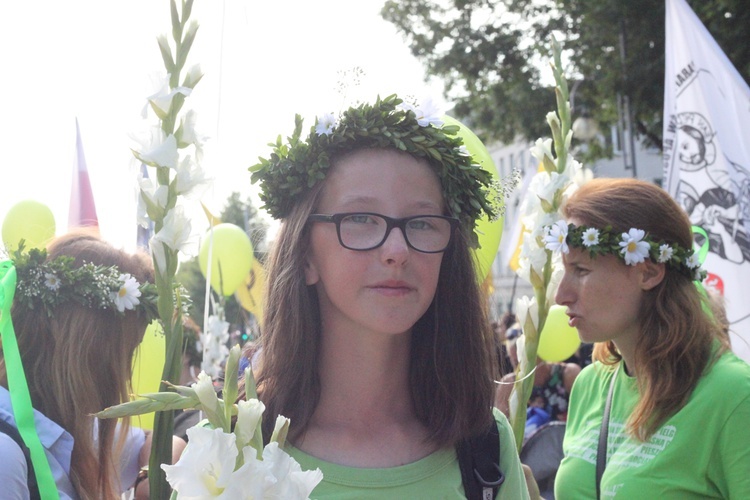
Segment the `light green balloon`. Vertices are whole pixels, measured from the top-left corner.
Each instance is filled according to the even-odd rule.
[[[565,360],[574,354],[580,346],[580,339],[576,328],[569,326],[568,322],[568,318],[565,313],[566,307],[559,305],[552,305],[549,310],[540,338],[537,351],[537,356],[548,362],[557,362]]]
[[[473,250],[476,271],[478,280],[482,282],[486,279],[497,254],[503,231],[503,221],[504,217],[500,217],[492,222],[485,214],[477,223],[476,229],[480,248]],[[455,118],[446,115],[441,118],[446,125],[454,125],[460,127],[457,135],[463,139],[464,144],[476,163],[480,164],[482,169],[490,173],[494,181],[498,179],[497,169],[487,149],[480,139],[467,127]]]
[[[2,227],[2,239],[7,251],[11,252],[17,249],[21,240],[24,240],[24,246],[26,250],[33,248],[45,248],[47,243],[55,236],[56,227],[53,213],[45,204],[32,200],[24,200],[14,205],[6,214]]]
[[[212,265],[211,269],[211,286],[218,293],[224,296],[231,296],[244,281],[252,267],[253,259],[253,249],[251,241],[243,229],[233,224],[227,223],[222,223],[213,227],[213,246],[211,258]],[[199,255],[199,266],[205,278],[207,276],[209,255],[208,256],[212,238],[210,232],[205,235],[201,245]]]

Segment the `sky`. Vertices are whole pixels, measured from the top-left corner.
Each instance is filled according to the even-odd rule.
[[[0,3],[0,96],[0,170],[4,180],[0,203],[1,218],[19,201],[31,199],[46,204],[54,213],[58,235],[67,231],[71,181],[76,162],[74,121],[78,120],[102,237],[117,246],[128,249],[135,247],[137,165],[129,148],[137,146],[131,135],[145,126],[140,112],[165,72],[155,37],[170,33],[169,0],[131,0],[124,2],[95,0],[36,1]],[[197,130],[208,137],[202,167],[215,179],[199,199],[218,215],[231,192],[238,191],[244,196],[255,196],[247,168],[269,153],[268,143],[293,130],[295,112],[301,114],[310,126],[317,114],[341,110],[344,99],[336,89],[342,73],[359,66],[364,73],[358,86],[350,86],[345,100],[369,100],[395,92],[420,98],[430,96],[444,104],[440,82],[426,83],[422,64],[411,55],[401,35],[378,14],[384,0],[278,0],[262,2],[246,0],[195,0],[192,17],[201,26],[185,67],[198,63],[205,75],[185,104],[198,113]],[[196,209],[193,221],[194,233],[203,234],[209,223]]]

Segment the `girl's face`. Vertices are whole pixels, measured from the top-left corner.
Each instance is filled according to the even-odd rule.
[[[628,266],[615,255],[601,255],[591,258],[587,252],[578,248],[571,248],[569,253],[563,255],[565,272],[555,297],[556,303],[567,307],[570,325],[577,328],[581,341],[586,343],[610,341],[614,341],[620,350],[635,346],[639,333],[639,314],[643,291],[639,283],[640,265]]]
[[[339,243],[335,224],[314,222],[311,231],[311,244],[305,270],[307,285],[316,285],[324,331],[333,328],[388,334],[407,333],[431,304],[436,291],[443,253],[421,253],[408,246],[400,229],[394,228],[380,247],[365,251],[348,250]],[[326,179],[316,212],[320,214],[371,212],[395,218],[423,215],[443,215],[444,202],[439,180],[428,164],[409,155],[390,150],[362,150],[348,155],[336,162]]]

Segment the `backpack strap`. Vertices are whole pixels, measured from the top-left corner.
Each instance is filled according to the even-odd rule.
[[[500,440],[496,422],[493,418],[486,431],[476,436],[463,440],[457,444],[456,449],[465,495],[468,500],[490,500],[494,499],[500,486],[505,478],[499,466],[500,450]]]
[[[17,428],[3,419],[0,419],[0,433],[6,434],[17,443],[23,453],[27,467],[27,484],[29,491],[31,500],[40,500],[40,494],[35,473],[34,470],[30,452],[28,448],[25,444]]]

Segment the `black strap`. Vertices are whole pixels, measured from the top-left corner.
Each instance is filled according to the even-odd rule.
[[[500,468],[500,440],[497,425],[494,419],[485,432],[477,436],[463,440],[456,445],[456,450],[460,468],[465,495],[468,500],[489,500],[494,499],[500,486],[505,478]]]
[[[615,383],[619,369],[619,365],[613,375],[610,382],[607,398],[604,410],[602,422],[599,435],[596,464],[596,499],[600,500],[600,483],[606,466],[607,456],[607,447],[609,424],[610,413]]]
[[[40,500],[40,494],[35,473],[34,470],[29,449],[25,444],[17,428],[11,424],[0,418],[0,432],[7,435],[17,443],[24,455],[27,466],[27,483],[31,500]]]

